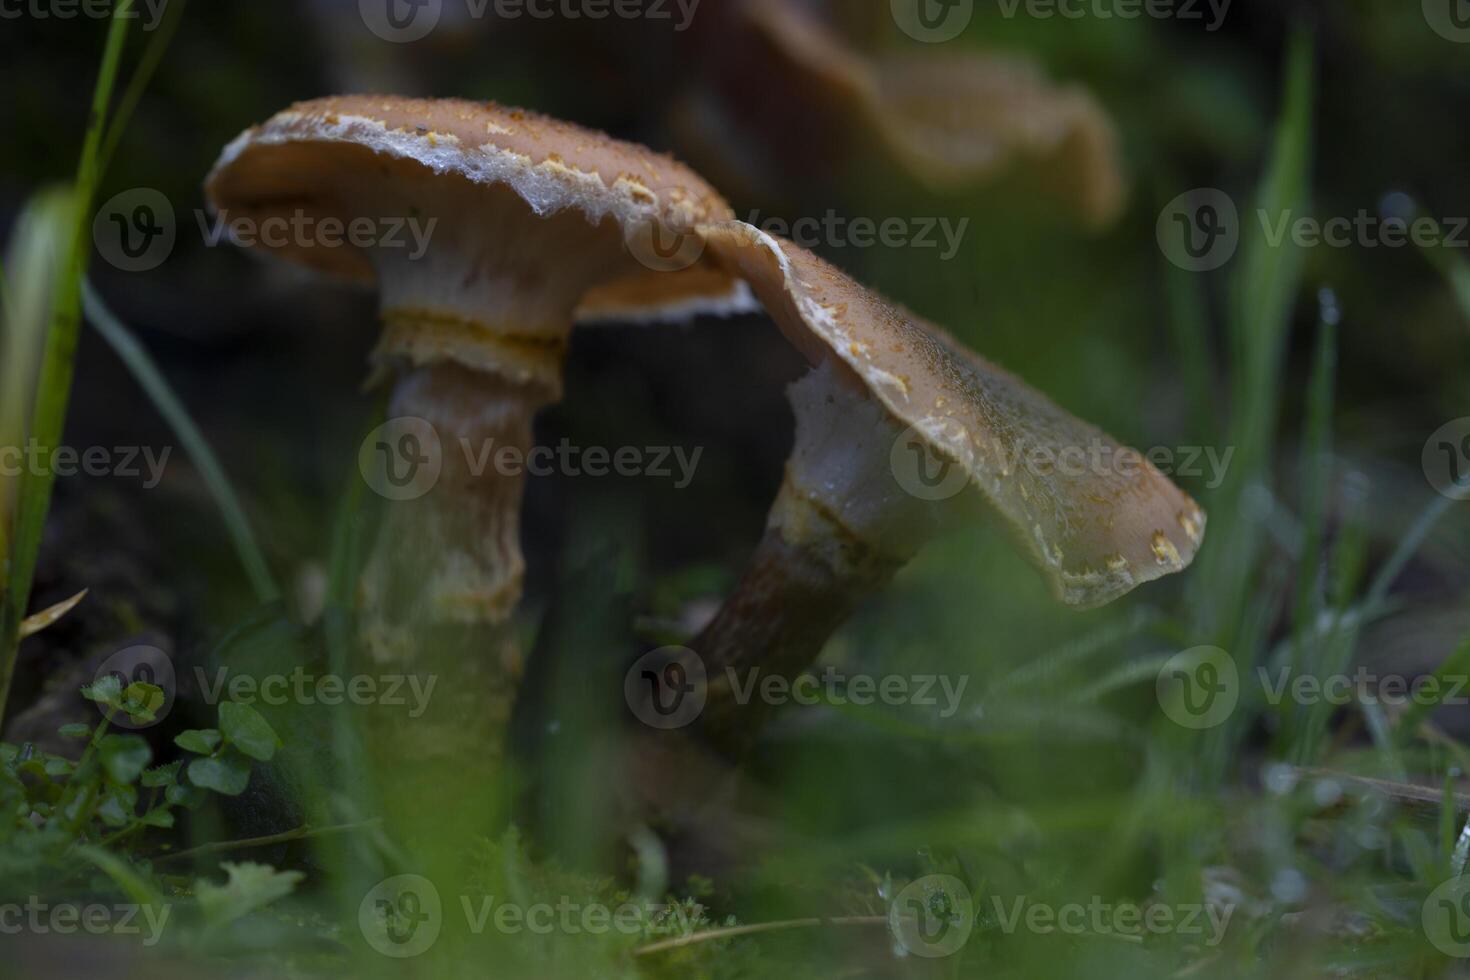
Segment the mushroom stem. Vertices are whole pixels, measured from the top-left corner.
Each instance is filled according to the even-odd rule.
[[[759,690],[762,679],[777,675],[791,681],[811,664],[826,642],[866,597],[878,591],[890,580],[900,565],[861,545],[835,548],[829,540],[796,537],[775,521],[771,522],[733,593],[692,644],[706,665],[709,696],[700,723],[711,743],[731,754],[743,753],[758,732],[769,710],[757,696],[742,704],[736,697],[736,691]],[[788,484],[784,485],[774,512],[794,512],[810,506]],[[828,520],[814,509],[806,516],[811,522]]]
[[[758,691],[766,676],[794,679],[814,661],[829,638],[865,598],[882,588],[940,526],[939,505],[913,497],[900,487],[889,466],[891,448],[901,432],[840,367],[828,360],[790,387],[789,394],[796,416],[796,437],[783,484],[770,513],[767,529],[736,589],[691,645],[705,663],[708,700],[701,717],[702,732],[720,749],[737,754],[748,747],[768,712],[758,695],[740,703],[736,691]]]
[[[495,625],[509,620],[520,597],[524,568],[519,538],[519,513],[526,478],[522,469],[507,470],[497,462],[509,451],[522,461],[531,447],[533,414],[547,401],[540,391],[446,361],[409,369],[397,382],[389,411],[394,420],[414,420],[418,464],[439,468],[438,479],[417,496],[389,501],[361,582],[362,628],[367,653],[378,663],[412,664],[421,656],[425,630],[439,626]]]

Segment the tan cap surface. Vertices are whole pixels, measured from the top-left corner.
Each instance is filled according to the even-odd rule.
[[[1102,431],[1070,415],[1016,377],[985,361],[931,324],[891,304],[804,249],[736,221],[706,230],[711,250],[743,275],[786,335],[814,364],[835,356],[902,427],[911,427],[938,453],[962,465],[975,486],[1014,529],[1062,601],[1084,607],[1104,604],[1145,582],[1182,570],[1191,562],[1203,538],[1206,516],[1196,503],[1139,454],[1119,446]]]
[[[728,204],[698,175],[666,155],[537,113],[488,103],[459,100],[350,95],[301,102],[243,133],[225,149],[206,182],[207,197],[215,209],[258,213],[274,207],[314,208],[344,193],[343,179],[391,173],[387,161],[404,161],[440,175],[456,175],[478,185],[507,185],[541,217],[570,209],[582,212],[593,225],[613,217],[627,234],[651,224],[678,229],[733,216]],[[353,280],[372,281],[374,268],[360,251],[349,248],[303,248],[293,244],[275,250],[284,257]],[[650,269],[641,288],[650,306],[658,307],[660,286],[669,286],[674,304],[689,305],[688,282],[671,282],[665,272]],[[712,305],[726,303],[734,284],[717,282]]]

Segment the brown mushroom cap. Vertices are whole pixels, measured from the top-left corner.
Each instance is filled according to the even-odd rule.
[[[815,365],[833,357],[901,427],[911,427],[933,451],[961,465],[972,484],[1009,523],[1061,601],[1083,607],[1102,605],[1144,583],[1188,567],[1202,541],[1206,517],[1198,505],[1138,453],[1124,449],[1100,430],[1066,413],[1037,391],[957,343],[942,330],[881,298],[806,250],[738,221],[705,230],[713,253],[744,276],[789,340]],[[1083,473],[1063,461],[1080,451],[1087,455]]]
[[[257,220],[299,210],[315,215],[374,216],[384,208],[424,209],[444,222],[455,221],[467,230],[446,235],[471,251],[484,251],[484,241],[504,245],[507,251],[541,248],[571,266],[580,243],[589,253],[574,279],[579,294],[569,298],[568,312],[604,283],[633,281],[645,312],[670,306],[697,311],[704,300],[715,310],[729,306],[739,284],[709,272],[698,281],[639,266],[623,243],[638,230],[650,227],[680,231],[733,216],[729,206],[701,177],[668,156],[536,113],[480,102],[357,95],[325,98],[299,103],[242,134],[226,148],[205,183],[210,205],[223,214]],[[373,256],[356,246],[322,247],[314,242],[290,241],[269,249],[279,256],[341,278],[370,284],[383,278]],[[520,201],[523,215],[564,224],[558,239],[548,230],[535,242],[499,217],[493,222],[483,215],[492,205],[502,214],[506,189]],[[569,324],[529,322],[512,328],[514,342],[499,354],[515,362],[515,345],[562,344]],[[523,262],[510,276],[520,287],[539,278]],[[470,278],[474,270],[463,267],[436,273],[441,279]],[[545,373],[529,354],[523,374]],[[567,223],[571,214],[580,217],[583,233]]]
[[[1017,56],[967,53],[888,54],[869,60],[851,49],[826,26],[788,0],[750,0],[746,16],[779,53],[856,114],[910,173],[939,190],[995,179],[1025,161],[1045,188],[1063,199],[1094,227],[1106,225],[1120,213],[1127,196],[1116,136],[1108,115],[1082,87],[1053,85],[1034,63]]]

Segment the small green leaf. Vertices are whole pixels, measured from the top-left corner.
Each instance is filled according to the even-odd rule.
[[[91,727],[85,724],[79,723],[74,723],[63,725],[58,731],[62,737],[82,739],[89,737],[92,733]]]
[[[116,783],[128,784],[137,779],[151,759],[151,750],[145,740],[139,735],[109,735],[99,743],[99,757],[108,777]]]
[[[84,686],[81,691],[83,697],[98,703],[116,706],[119,704],[123,688],[120,680],[114,675],[109,674],[100,678],[90,685]]]
[[[141,785],[147,788],[167,787],[173,785],[177,780],[178,773],[182,767],[182,759],[159,767],[146,770],[141,777]]]
[[[182,806],[191,810],[195,809],[203,803],[206,797],[204,792],[196,787],[176,782],[166,788],[164,797],[166,802],[175,806]]]
[[[213,728],[203,730],[187,730],[176,736],[174,740],[176,745],[188,751],[201,755],[211,755],[221,742],[221,733]]]
[[[21,763],[15,768],[18,773],[33,776],[45,782],[50,782],[50,775],[43,760],[38,758],[33,758]]]
[[[234,702],[223,702],[219,710],[219,726],[226,739],[244,754],[260,761],[270,761],[281,741],[263,717],[250,706]]]
[[[45,760],[43,769],[46,775],[54,778],[71,774],[74,770],[74,764],[69,760],[56,756],[48,756]]]
[[[172,828],[175,821],[173,813],[166,809],[159,808],[151,811],[144,815],[141,821],[146,826],[162,828]]]
[[[212,926],[219,926],[240,918],[290,894],[305,875],[296,871],[280,872],[267,865],[246,862],[241,864],[221,863],[229,879],[222,887],[204,879],[196,881],[194,891],[206,921]]]
[[[112,786],[108,788],[97,811],[97,815],[110,827],[123,827],[134,819],[137,797],[137,793],[133,786]]]
[[[156,712],[166,703],[166,694],[158,686],[141,682],[133,682],[123,690],[120,699],[122,709],[136,724],[156,721]]]
[[[187,772],[190,780],[195,786],[228,796],[237,796],[247,787],[250,774],[249,764],[239,753],[227,752],[216,758],[197,758],[190,763]]]

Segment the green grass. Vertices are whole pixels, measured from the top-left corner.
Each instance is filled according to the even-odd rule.
[[[110,310],[88,283],[83,282],[83,309],[88,320],[124,363],[169,425],[198,470],[219,510],[242,567],[258,600],[266,604],[280,598],[281,592],[257,543],[244,509],[222,465],[186,409],[144,348],[121,321]]]
[[[827,661],[879,670],[973,673],[981,711],[948,718],[848,705],[772,733],[762,761],[768,835],[710,889],[717,916],[698,925],[699,942],[679,947],[663,925],[636,939],[449,934],[420,966],[427,975],[667,977],[831,976],[836,963],[883,972],[885,903],[906,879],[934,871],[963,876],[981,899],[1017,895],[1055,904],[1101,897],[1198,903],[1210,875],[1235,874],[1245,895],[1269,907],[1259,919],[1242,911],[1218,950],[1170,937],[1136,943],[1096,934],[1070,937],[1006,933],[994,918],[983,919],[963,955],[934,964],[894,961],[897,975],[1112,978],[1361,975],[1431,978],[1448,968],[1420,931],[1419,902],[1445,876],[1462,874],[1470,857],[1470,829],[1455,791],[1470,754],[1429,727],[1433,703],[1417,704],[1396,717],[1369,704],[1272,707],[1248,696],[1229,723],[1205,733],[1186,731],[1159,715],[1152,689],[1160,667],[1177,650],[1207,642],[1225,646],[1244,674],[1277,663],[1315,677],[1351,669],[1365,629],[1404,609],[1392,590],[1454,505],[1435,497],[1391,545],[1382,540],[1340,458],[1339,347],[1349,345],[1334,316],[1320,316],[1300,426],[1287,418],[1285,355],[1302,290],[1304,258],[1290,242],[1273,248],[1245,209],[1242,251],[1226,270],[1229,422],[1208,436],[1219,373],[1209,355],[1210,297],[1200,278],[1169,272],[1164,296],[1195,431],[1237,448],[1229,482],[1207,500],[1212,525],[1198,567],[1119,606],[1058,625],[1001,561],[974,560],[993,538],[955,535],[833,643]],[[249,919],[250,928],[169,952],[282,974],[394,972],[355,938],[359,899],[379,876],[413,867],[395,841],[382,839],[352,716],[299,711],[280,726],[307,789],[291,788],[311,827],[234,841],[202,816],[182,850],[153,854],[152,866],[88,845],[74,854],[140,903],[219,875],[212,862],[228,850],[312,840],[306,893]],[[215,656],[229,664],[321,664],[340,677],[352,673],[354,588],[374,519],[363,482],[349,466],[328,540],[326,610],[315,628],[292,622],[225,471],[153,360],[68,264],[56,293],[74,281],[87,314],[170,425],[207,482],[255,596],[268,603],[218,645]],[[527,835],[431,842],[439,861],[464,871],[443,896],[452,913],[459,893],[525,902],[571,895],[619,896],[610,880],[562,870],[534,845],[607,839],[600,807],[565,805]],[[1253,208],[1301,213],[1311,195],[1314,45],[1302,34],[1290,46],[1276,134]],[[640,564],[615,547],[605,575],[578,601],[565,670],[617,656],[616,637],[590,626],[592,602],[627,577],[655,592]],[[631,838],[638,863],[615,869],[651,895],[705,893],[664,879],[669,857],[646,827]],[[36,412],[59,434],[69,378],[53,361],[70,350],[53,326]],[[154,37],[101,143],[104,167],[168,41]],[[548,779],[568,781],[564,799],[587,786],[578,767],[596,768],[590,752],[561,760]],[[38,485],[26,487],[30,569],[46,507]],[[567,533],[567,556],[589,547],[588,525],[625,523],[597,512]],[[1470,637],[1434,668],[1442,679],[1470,672]],[[1330,930],[1338,913],[1362,927],[1350,937]],[[1449,264],[1445,272],[1470,313],[1470,294]],[[1322,913],[1326,924],[1287,921],[1302,909]],[[1279,432],[1299,432],[1300,448],[1277,447]],[[409,805],[442,806],[455,792]],[[598,737],[592,728],[567,753]]]
[[[91,254],[91,218],[102,162],[102,141],[114,86],[116,82],[131,21],[132,0],[122,0],[114,10],[95,87],[71,202],[75,212],[62,249],[65,258],[55,283],[29,433],[46,452],[60,446],[68,406],[81,318],[81,291]],[[48,465],[38,474],[27,474],[21,480],[12,540],[10,544],[8,581],[0,605],[0,721],[13,676],[21,623],[25,618],[55,477]]]

